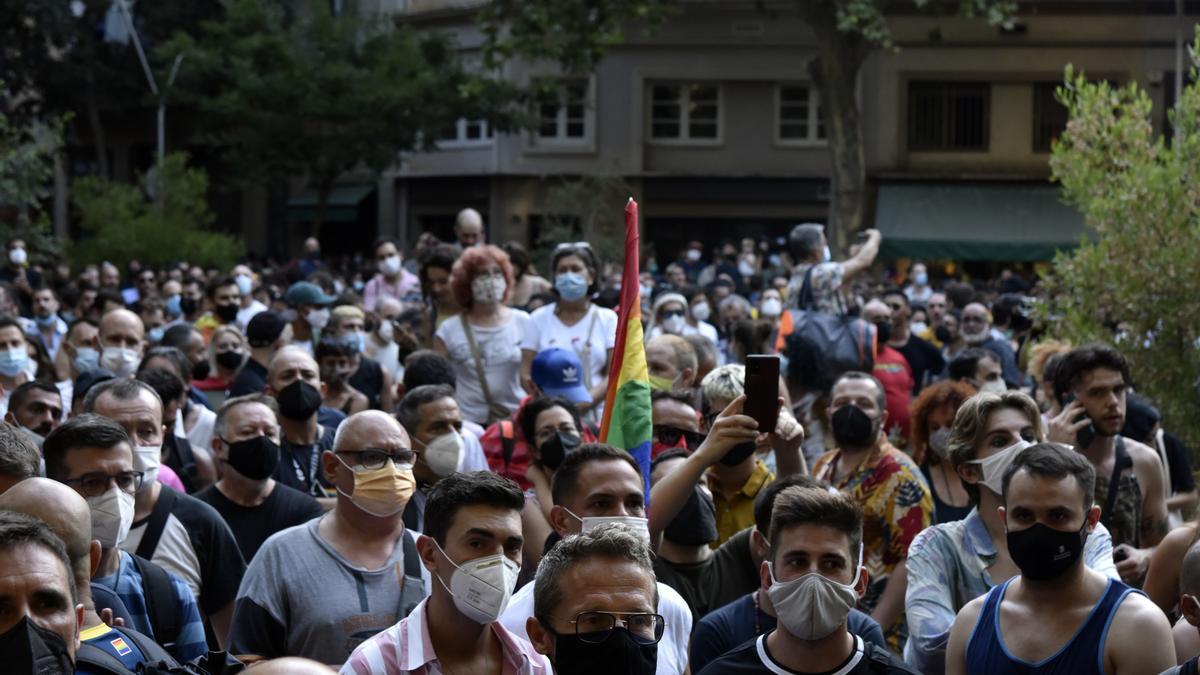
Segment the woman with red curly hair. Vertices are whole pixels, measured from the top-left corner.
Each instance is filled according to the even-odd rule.
[[[947,380],[925,387],[911,406],[911,444],[914,461],[918,462],[923,475],[931,488],[935,508],[933,524],[954,521],[966,517],[972,508],[969,496],[952,464],[948,459],[948,441],[957,410],[965,401],[976,393],[974,388],[965,383]]]
[[[525,393],[520,384],[521,345],[530,329],[530,317],[526,312],[508,307],[504,304],[511,296],[514,280],[513,270],[508,255],[495,245],[469,247],[453,265],[450,280],[451,293],[462,312],[439,325],[434,338],[434,349],[454,363],[457,378],[456,389],[458,403],[464,418],[485,426],[510,415],[518,406]]]

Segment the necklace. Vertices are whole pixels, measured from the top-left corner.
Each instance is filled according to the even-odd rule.
[[[946,504],[953,507],[961,507],[968,504],[958,504],[952,489],[949,476],[947,473],[946,462],[944,461],[938,465],[936,475],[941,475],[944,488],[945,497],[942,501]],[[970,502],[968,497],[967,503]]]

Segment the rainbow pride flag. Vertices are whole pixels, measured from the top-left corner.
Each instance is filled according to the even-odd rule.
[[[630,197],[625,210],[626,241],[617,330],[603,417],[601,425],[600,440],[630,453],[641,467],[647,502],[650,494],[649,478],[650,474],[652,427],[651,397],[641,321],[639,255],[638,204]]]

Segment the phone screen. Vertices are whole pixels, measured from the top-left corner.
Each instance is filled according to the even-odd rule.
[[[758,422],[760,432],[769,433],[774,431],[777,423],[778,410],[780,357],[775,355],[749,355],[746,360],[745,379],[745,388],[746,400],[743,411]]]

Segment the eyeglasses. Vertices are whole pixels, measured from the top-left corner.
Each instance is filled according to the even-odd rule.
[[[110,484],[114,484],[120,490],[130,494],[134,493],[141,487],[144,477],[143,472],[135,471],[128,471],[115,474],[93,473],[86,474],[78,478],[68,479],[63,482],[69,485],[78,485],[83,497],[95,497],[104,494],[108,489]]]
[[[685,316],[685,311],[680,309],[681,310],[668,310],[661,313],[664,319],[676,317],[681,317]]]
[[[349,456],[357,458],[351,466],[360,466],[368,470],[375,470],[383,467],[389,459],[397,466],[406,466],[411,467],[414,461],[414,452],[409,448],[403,448],[396,450],[372,449],[336,451],[336,454]]]
[[[660,442],[669,446],[674,446],[678,444],[681,438],[686,440],[687,449],[694,451],[704,442],[706,435],[701,433],[665,425],[653,425],[653,436]]]
[[[583,642],[593,644],[601,644],[609,638],[619,622],[622,627],[629,631],[636,641],[644,645],[657,644],[664,634],[665,624],[664,617],[658,614],[646,613],[613,613],[596,611],[580,612],[570,623],[574,624],[577,637]]]

